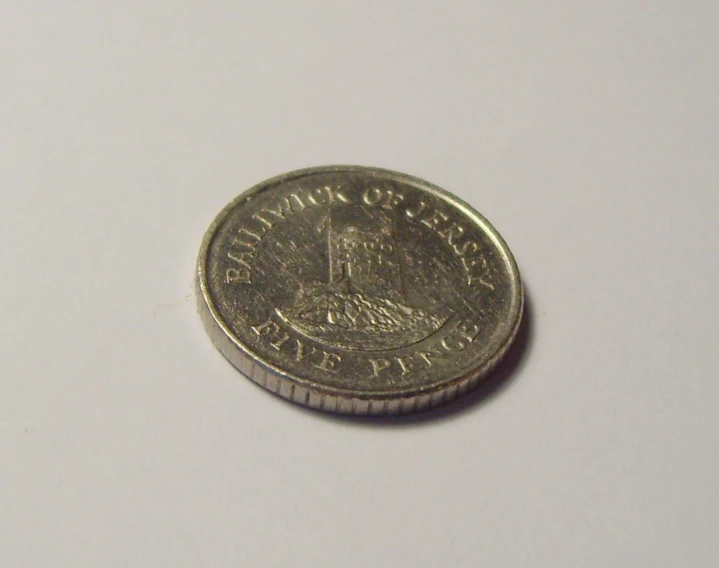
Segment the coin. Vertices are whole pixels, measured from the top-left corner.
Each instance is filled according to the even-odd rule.
[[[201,318],[216,347],[242,373],[266,389],[297,403],[325,411],[359,415],[393,415],[425,410],[451,400],[471,390],[492,371],[514,340],[522,318],[523,292],[516,263],[504,241],[487,220],[460,199],[431,183],[394,171],[355,166],[330,166],[293,171],[258,184],[237,197],[215,218],[203,241],[198,259],[197,294]]]

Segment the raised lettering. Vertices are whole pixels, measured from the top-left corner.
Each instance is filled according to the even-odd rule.
[[[229,284],[232,283],[251,283],[251,274],[248,269],[244,269],[229,268],[226,272],[225,282]]]
[[[326,186],[325,189],[327,192],[328,197],[328,201],[330,204],[338,202],[338,201],[347,204],[353,203],[346,195],[342,194],[343,188],[339,186]]]
[[[268,320],[256,326],[252,326],[252,329],[258,336],[264,333],[269,333],[276,334],[280,332],[280,326],[271,319]]]
[[[378,376],[381,371],[388,369],[391,365],[391,361],[387,359],[369,359],[372,365],[374,376]]]
[[[269,344],[275,349],[279,351],[281,348],[283,344],[290,340],[290,336],[286,333],[284,333],[280,338],[275,341],[274,341]]]
[[[449,228],[438,231],[438,235],[443,239],[445,239],[448,245],[452,246],[456,244],[458,239],[464,234],[465,230],[462,226],[453,223]]]
[[[288,197],[275,203],[274,206],[268,206],[262,209],[261,212],[270,214],[274,216],[279,220],[283,220],[290,216],[294,213],[293,208]]]
[[[267,211],[263,209],[261,212],[253,213],[252,217],[263,224],[264,226],[268,228],[272,228],[274,226],[275,222],[274,220],[265,218],[261,213],[263,213]]]
[[[383,194],[381,190],[377,188],[371,188],[364,191],[362,197],[362,201],[366,204],[372,206],[377,205],[383,198]]]
[[[436,210],[433,214],[421,220],[421,222],[428,227],[435,229],[441,224],[449,220],[449,216],[444,213],[440,211]]]
[[[404,201],[404,195],[395,193],[393,190],[389,189],[386,193],[385,197],[383,200],[381,207],[385,209],[393,209],[402,202]]]
[[[402,375],[408,373],[411,369],[411,357],[396,357],[394,358],[402,369]]]
[[[230,244],[236,247],[243,247],[248,249],[252,252],[254,252],[256,248],[259,241],[253,241],[249,242],[236,239],[238,238],[233,238]]]
[[[227,251],[227,257],[235,262],[248,268],[251,268],[251,263],[247,259],[252,259],[252,254],[245,252],[236,253],[232,251]]]
[[[427,207],[427,203],[422,199],[417,206],[417,209],[413,210],[409,206],[405,211],[406,216],[410,218],[416,218],[424,212]]]
[[[471,327],[465,322],[460,322],[457,326],[456,330],[464,339],[470,343],[473,342],[479,333],[479,327],[473,324]]]
[[[243,233],[249,236],[258,242],[261,241],[262,238],[264,234],[264,229],[262,234],[257,234],[245,228],[241,228],[238,232],[239,233]],[[251,245],[247,245],[245,246],[249,246]]]
[[[302,211],[308,207],[308,205],[303,202],[301,198],[298,194],[292,194],[286,199],[292,199],[296,202],[299,207],[299,211]],[[294,212],[294,206],[291,206],[291,207]]]
[[[480,245],[476,241],[468,240],[454,246],[453,248],[456,254],[461,257],[476,251],[480,249]]]
[[[334,371],[337,364],[339,362],[342,360],[342,356],[332,353],[322,351],[323,358],[319,363],[314,365],[316,367],[323,370],[328,371]]]
[[[329,198],[327,197],[325,188],[319,187],[315,187],[309,192],[308,197],[309,201],[314,205],[319,205],[328,203]]]
[[[296,338],[296,346],[295,355],[298,362],[303,360],[309,355],[316,353],[316,348],[314,347],[311,348],[311,351],[307,351],[306,348],[307,346],[302,343],[303,342]]]
[[[461,339],[451,337],[453,336],[448,336],[442,339],[441,344],[447,351],[461,351],[465,349],[468,345]],[[451,340],[455,343],[452,345]]]
[[[492,282],[492,278],[489,272],[490,270],[489,263],[485,255],[479,255],[481,256],[469,258],[462,258],[462,263],[466,272],[468,286],[471,285],[476,281],[491,290],[495,289],[494,283]]]
[[[417,352],[417,356],[421,357],[427,364],[428,366],[432,366],[433,362],[432,363],[431,357],[438,358],[446,358],[445,355],[438,350],[428,350],[426,351],[421,351]]]

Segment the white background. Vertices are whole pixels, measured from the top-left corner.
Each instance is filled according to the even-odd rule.
[[[707,1],[379,2],[5,1],[0,21],[0,567],[315,567],[716,566],[719,561],[719,299],[719,2]],[[510,243],[527,285],[529,326],[501,389],[414,420],[370,422],[324,416],[283,402],[244,379],[215,351],[201,326],[191,294],[195,256],[205,229],[224,204],[247,187],[290,169],[336,163],[375,165],[424,177],[461,196],[485,215]]]

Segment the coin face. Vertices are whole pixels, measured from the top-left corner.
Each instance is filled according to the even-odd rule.
[[[517,267],[509,249],[494,228],[465,202],[428,182],[398,172],[355,166],[332,166],[295,171],[266,181],[241,194],[218,215],[205,236],[198,260],[197,293],[201,316],[209,335],[222,354],[245,375],[263,387],[289,400],[322,410],[361,415],[408,413],[434,407],[469,391],[490,372],[506,352],[516,334],[522,316],[523,294]]]

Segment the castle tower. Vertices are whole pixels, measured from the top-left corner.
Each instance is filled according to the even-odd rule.
[[[331,287],[351,293],[360,293],[368,297],[396,300],[404,300],[404,290],[397,248],[393,235],[391,219],[382,213],[367,215],[359,219],[330,217],[328,224],[328,235],[330,278]]]

